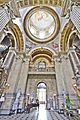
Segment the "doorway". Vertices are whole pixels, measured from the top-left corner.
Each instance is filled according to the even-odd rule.
[[[46,98],[47,94],[46,93],[47,87],[45,83],[44,82],[40,82],[37,86],[37,98],[39,99],[39,103],[42,104],[46,104]]]

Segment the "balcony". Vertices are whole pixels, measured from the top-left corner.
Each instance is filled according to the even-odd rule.
[[[30,66],[28,74],[55,74],[55,69],[51,67],[43,68],[31,67]]]

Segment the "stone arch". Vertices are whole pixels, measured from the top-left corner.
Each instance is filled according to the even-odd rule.
[[[68,49],[73,46],[74,39],[77,33],[77,31],[75,30],[71,32],[68,39],[67,45],[67,49]]]
[[[43,81],[39,82],[38,81],[37,86],[41,83],[44,83],[46,87],[47,87],[47,86],[46,82],[41,82]]]
[[[36,81],[36,88],[38,88],[38,86],[40,83],[44,83],[46,87],[46,91],[48,86],[48,85],[47,81],[43,80],[39,80],[41,81]]]
[[[48,87],[48,82],[45,80],[40,79],[42,80],[37,80],[35,83],[36,88],[37,90],[37,86],[41,83],[44,83],[46,87],[47,90],[49,86]]]
[[[72,31],[73,25],[73,24],[70,19],[69,21],[65,26],[61,34],[60,48],[61,52],[64,53],[67,51],[67,47],[68,39],[70,34],[73,30]]]
[[[11,56],[11,52],[8,51],[11,50],[16,50],[16,39],[14,35],[11,31],[6,31],[2,33],[2,37],[0,43],[2,47],[1,54],[1,56],[0,56],[2,60],[2,62],[6,61],[7,58],[9,54],[9,52]],[[4,66],[5,66],[5,65],[4,64]]]
[[[30,57],[30,62],[32,63],[36,63],[34,62],[41,59],[39,58],[45,58],[46,59],[46,63],[49,63],[48,65],[49,65],[54,61],[52,61],[54,57],[55,55],[56,57],[56,53],[52,50],[45,47],[41,48],[42,47],[38,47],[30,51],[29,55]],[[47,61],[48,61],[49,62],[47,62]]]
[[[56,93],[56,87],[54,87],[55,90],[53,91],[51,91],[53,89],[53,87],[51,86],[53,83],[53,81],[48,79],[49,80],[45,79],[39,79],[35,81],[34,91],[37,92],[37,85],[40,83],[45,83],[46,87],[47,96],[51,96],[52,96],[52,95],[54,92],[55,91]],[[50,94],[50,95],[49,94],[50,91],[52,92]]]
[[[27,54],[31,55],[32,52],[38,49],[46,49],[50,51],[51,51],[51,52],[55,57],[57,55],[56,51],[51,49],[52,48],[44,47],[35,47],[37,48],[33,48],[32,50],[29,50],[31,51]]]
[[[18,25],[17,24],[13,24],[13,26],[10,26],[10,28],[16,39],[17,49],[19,52],[23,52],[24,50],[24,43],[22,34],[20,29]]]
[[[14,47],[16,50],[17,46],[16,39],[12,31],[6,31],[6,33],[2,39],[1,42],[2,43],[6,36],[8,38],[11,43],[11,47]]]

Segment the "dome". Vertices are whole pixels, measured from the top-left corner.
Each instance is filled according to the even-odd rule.
[[[52,36],[50,35],[54,32],[55,24],[54,18],[51,16],[53,15],[51,15],[47,12],[44,10],[39,10],[41,11],[37,11],[30,17],[29,24],[29,29],[32,35],[37,38],[41,39],[45,39],[50,36]]]
[[[42,7],[39,6],[32,8],[26,15],[24,19],[24,29],[27,36],[31,40],[38,43],[43,43],[48,42],[52,40],[54,40],[54,39],[57,35],[59,33],[60,27],[60,22],[59,18],[57,14],[52,8],[46,6]]]

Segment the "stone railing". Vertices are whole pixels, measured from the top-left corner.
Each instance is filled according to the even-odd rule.
[[[80,75],[80,61],[75,51],[73,50],[71,51],[70,49],[69,57],[73,70],[75,74],[76,74],[78,71]]]
[[[29,70],[29,72],[55,72],[55,69],[51,67],[41,68],[34,67],[30,67]]]
[[[0,7],[0,33],[2,30],[10,20],[10,15],[7,7],[5,6],[4,8]]]
[[[80,32],[80,6],[75,6],[75,4],[72,8],[72,9],[70,13],[70,17],[73,23],[79,32]]]

